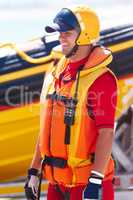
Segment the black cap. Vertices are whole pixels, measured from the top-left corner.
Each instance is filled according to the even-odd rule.
[[[62,23],[60,22],[59,24],[55,23],[50,26],[46,26],[45,29],[46,32],[50,33],[58,31],[59,32],[66,32],[73,29],[74,28],[64,23]]]
[[[67,9],[68,8],[63,8],[56,16],[53,21],[54,22],[53,25],[49,26],[46,26],[45,29],[46,32],[51,33],[56,31],[61,32],[65,32],[73,29],[77,29],[78,31],[80,30],[80,26],[76,17],[71,10]]]

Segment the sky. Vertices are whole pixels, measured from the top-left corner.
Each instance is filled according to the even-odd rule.
[[[23,1],[15,0],[0,0],[0,25],[1,23],[0,43],[11,42],[16,42],[16,43],[25,41],[36,37],[40,37],[44,35],[44,26],[51,23],[53,18],[56,14],[62,7],[67,6],[73,4],[87,4],[96,11],[100,19],[101,23],[101,30],[103,29],[112,27],[123,24],[132,23],[133,21],[133,16],[132,12],[133,8],[133,0],[76,0],[21,0]]]

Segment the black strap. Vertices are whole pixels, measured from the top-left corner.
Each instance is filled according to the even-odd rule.
[[[51,99],[56,101],[60,101],[64,103],[64,104],[68,104],[72,102],[77,103],[77,101],[75,101],[75,99],[60,95],[59,95],[55,92],[52,94],[47,94],[46,99]]]
[[[48,165],[53,166],[51,167],[65,168],[67,165],[67,160],[66,160],[62,158],[57,157],[53,157],[47,156],[45,154],[45,157],[43,161],[43,165],[47,164]]]
[[[56,157],[52,157],[45,155],[45,156],[42,162],[42,169],[46,164],[51,166],[53,167],[64,168],[67,166],[67,160],[63,158]],[[89,157],[92,163],[93,163],[95,158],[95,154],[93,153],[91,153]]]
[[[71,127],[74,123],[75,119],[75,115],[76,105],[78,101],[78,90],[79,84],[80,72],[84,65],[81,65],[79,68],[76,79],[76,84],[74,96],[68,104],[66,104],[66,107],[64,117],[64,121],[66,125],[65,130],[65,138],[64,143],[68,145],[70,144],[71,131]]]
[[[70,125],[67,125],[66,123],[65,132],[65,144],[70,144]]]

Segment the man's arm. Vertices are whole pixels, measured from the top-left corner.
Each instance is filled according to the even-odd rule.
[[[99,133],[96,145],[95,158],[93,170],[97,171],[103,174],[104,174],[108,162],[112,151],[112,145],[114,137],[114,130],[111,128],[101,128],[100,130],[99,128]]]
[[[90,89],[89,87],[88,102],[88,108],[90,108],[92,114],[91,116],[95,121],[96,126],[98,131],[97,136],[95,155],[95,158],[93,168],[86,187],[83,194],[84,195],[84,199],[99,199],[101,195],[100,196],[102,185],[102,183],[109,159],[111,154],[114,135],[113,127],[114,127],[115,112],[116,108],[117,96],[117,86],[115,78],[108,72],[99,77],[92,85]],[[90,95],[95,94],[94,97]]]
[[[112,149],[112,145],[114,136],[114,132],[112,128],[100,128],[99,131],[97,140],[96,145],[95,157],[94,166],[91,172],[91,176],[89,178],[88,184],[87,184],[83,193],[83,198],[86,199],[90,200],[91,199],[97,199],[97,200],[102,198],[101,195],[102,180],[103,180],[106,167],[110,157]]]
[[[37,142],[36,146],[35,151],[31,164],[30,168],[28,170],[28,174],[25,185],[25,194],[28,200],[29,199],[38,199],[39,191],[40,191],[39,188],[39,176],[38,178],[40,167],[41,169],[41,155],[39,147],[39,136]]]
[[[40,137],[38,137],[38,138],[35,150],[33,158],[31,164],[30,168],[40,169],[41,165],[41,160],[42,160],[39,146],[39,141]]]
[[[111,154],[112,148],[112,144],[114,136],[114,130],[113,132],[115,118],[115,114],[117,103],[117,85],[116,80],[112,74],[108,72],[104,74],[95,81],[89,89],[88,98],[88,107],[92,112],[92,116],[95,121],[96,126],[98,131],[97,136],[96,146],[96,150],[95,154],[96,154],[94,165],[94,170],[99,172],[104,173],[109,158]]]

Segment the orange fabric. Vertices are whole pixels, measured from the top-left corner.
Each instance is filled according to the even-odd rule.
[[[65,108],[62,102],[58,101],[57,103],[55,100],[53,107],[53,111],[51,131],[50,146],[51,155],[55,157],[60,157],[66,159],[67,159],[67,150],[66,145],[64,145],[65,132],[64,115]],[[59,151],[60,148],[60,153]]]
[[[108,49],[96,47],[95,49],[94,47],[94,51],[93,49],[94,53],[93,51],[89,57],[88,61],[86,63],[85,68],[88,68],[88,66],[91,67],[95,67],[96,65],[101,63],[107,58],[108,54],[111,55],[107,52],[110,51]]]
[[[42,112],[40,122],[40,150],[43,158],[44,156],[45,155],[50,155],[49,146],[50,129],[51,128],[52,112],[52,102],[49,98],[48,100],[45,100],[45,102],[42,109],[43,109]],[[45,113],[44,111],[45,109]]]

